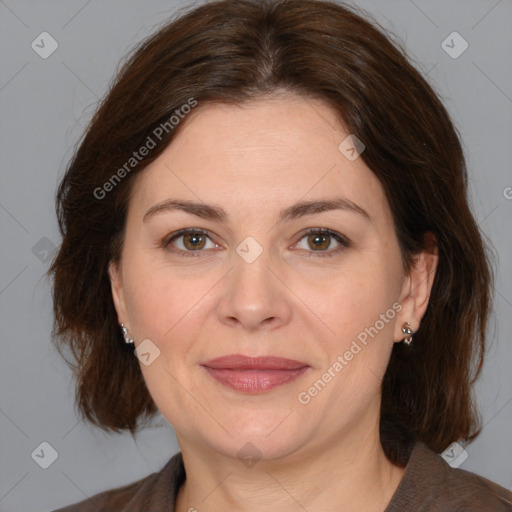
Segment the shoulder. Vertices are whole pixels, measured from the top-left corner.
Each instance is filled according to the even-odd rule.
[[[453,468],[439,455],[431,450],[423,443],[419,442],[414,445],[403,478],[385,512],[396,512],[406,510],[413,510],[424,512],[512,512],[512,492],[481,476],[459,468]]]
[[[481,476],[459,468],[455,469],[450,467],[446,484],[447,494],[447,498],[452,498],[454,505],[456,502],[456,498],[460,499],[459,508],[455,509],[457,511],[475,511],[484,512],[488,511],[497,512],[512,512],[512,492],[509,490]]]
[[[178,453],[171,458],[162,469],[132,483],[117,488],[104,491],[71,505],[52,511],[56,512],[139,512],[143,510],[150,510],[154,512],[167,512],[174,501],[177,490],[185,477],[181,453]]]

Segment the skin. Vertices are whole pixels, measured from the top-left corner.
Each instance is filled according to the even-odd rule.
[[[149,366],[140,363],[145,382],[162,415],[174,427],[188,476],[179,492],[176,511],[214,511],[223,510],[260,511],[338,510],[341,502],[345,511],[384,511],[405,472],[387,461],[378,438],[380,387],[393,344],[404,339],[401,327],[406,320],[416,332],[427,307],[437,263],[436,249],[420,254],[409,276],[403,270],[391,213],[380,183],[360,157],[350,162],[337,148],[347,135],[332,109],[322,103],[287,92],[240,105],[199,105],[187,118],[171,145],[136,178],[128,210],[124,247],[119,264],[110,264],[110,276],[118,320],[126,325],[137,346],[148,338],[161,352]],[[232,353],[281,356],[307,363],[311,368],[297,380],[254,396],[224,387],[206,373],[199,363]],[[350,346],[360,332],[373,325],[396,302],[402,308],[307,405],[298,402],[298,394],[308,390]],[[341,197],[351,200],[368,213],[372,220],[348,210],[325,211],[277,223],[280,211],[300,201]],[[170,198],[219,205],[229,216],[222,222],[175,210],[162,211],[143,220],[146,210]],[[348,248],[329,236],[324,243],[302,233],[307,228],[327,228],[351,240]],[[235,250],[250,235],[264,251],[249,264]],[[206,238],[180,237],[164,247],[162,241],[182,228],[201,228],[209,233]],[[242,463],[236,453],[250,441],[261,458],[251,468]]]

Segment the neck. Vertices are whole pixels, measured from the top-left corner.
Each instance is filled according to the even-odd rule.
[[[304,447],[282,459],[260,460],[250,467],[246,467],[240,460],[225,456],[198,445],[181,441],[180,445],[187,474],[187,478],[178,493],[175,511],[180,512],[207,510],[235,510],[243,512],[297,510],[312,510],[339,511],[341,506],[344,512],[383,512],[391,499],[404,473],[404,469],[393,465],[385,456],[379,441],[378,428],[370,435],[354,435],[339,442],[330,441],[322,446]]]

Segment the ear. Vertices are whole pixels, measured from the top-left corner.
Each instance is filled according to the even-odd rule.
[[[121,271],[121,265],[115,262],[111,261],[108,267],[108,272],[111,285],[112,294],[114,305],[117,313],[119,325],[122,323],[127,324],[127,319],[125,299]]]
[[[404,322],[409,322],[413,331],[417,331],[427,308],[438,264],[438,250],[436,237],[433,233],[429,232],[425,234],[425,250],[416,256],[413,266],[409,274],[404,279],[400,299],[402,308],[397,316],[397,321],[395,325],[395,342],[401,342],[405,336],[401,330],[401,328]]]

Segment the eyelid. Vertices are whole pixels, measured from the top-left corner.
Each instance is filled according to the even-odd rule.
[[[298,234],[298,239],[294,246],[298,244],[304,237],[314,234],[324,234],[333,238],[342,246],[334,250],[316,251],[312,250],[310,251],[304,250],[312,257],[329,257],[334,255],[347,248],[352,247],[352,242],[345,236],[337,232],[327,228],[307,228]],[[160,245],[162,248],[167,249],[171,252],[184,256],[191,256],[196,257],[207,251],[201,249],[194,251],[188,251],[176,248],[172,249],[168,249],[172,242],[177,239],[188,234],[202,234],[218,247],[220,246],[213,240],[209,231],[201,228],[185,228],[172,233],[164,238]]]
[[[200,228],[185,228],[172,233],[162,239],[160,246],[170,251],[171,252],[186,256],[199,256],[204,250],[191,251],[187,251],[180,249],[174,248],[169,250],[169,247],[173,241],[183,236],[190,234],[199,234],[203,235],[209,239],[213,243],[217,246],[220,245],[213,241],[210,232],[204,229]]]
[[[335,255],[339,253],[348,248],[352,247],[352,243],[347,237],[336,231],[326,228],[308,228],[300,233],[298,236],[298,240],[295,245],[297,245],[301,240],[307,236],[314,234],[322,234],[327,235],[336,240],[341,246],[332,250],[319,251],[309,250],[304,252],[309,253],[309,257],[330,257]]]

